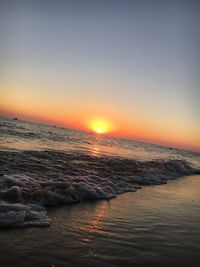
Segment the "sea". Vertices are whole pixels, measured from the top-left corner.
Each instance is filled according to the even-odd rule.
[[[105,267],[126,266],[199,266],[200,258],[200,153],[124,139],[59,127],[55,125],[47,125],[10,118],[0,117],[0,266],[40,267],[47,266],[61,267],[68,266],[101,266]]]

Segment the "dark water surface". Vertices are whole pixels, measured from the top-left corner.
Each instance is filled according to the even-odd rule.
[[[35,228],[15,229],[5,230],[0,232],[0,266],[41,267],[53,265],[57,267],[72,266],[142,266],[199,266],[200,258],[200,176],[196,175],[171,181],[167,185],[151,186],[144,187],[140,190],[134,193],[127,193],[120,195],[115,199],[92,202],[86,202],[50,210],[49,213],[54,222],[50,228]]]
[[[84,132],[0,117],[0,124],[0,267],[49,267],[82,266],[86,267],[143,266],[199,266],[200,260],[200,175],[192,175],[200,172],[200,153],[175,149],[128,140],[92,134]],[[35,228],[26,226],[48,226]]]

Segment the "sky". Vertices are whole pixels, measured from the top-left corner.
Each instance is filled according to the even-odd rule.
[[[67,127],[88,130],[92,120],[103,120],[110,125],[108,134],[162,144],[200,150],[200,72],[200,59],[198,51],[200,46],[200,2],[196,0],[151,1],[105,0],[79,0],[64,1],[58,0],[22,1],[0,0],[0,111],[2,115],[10,116],[62,125]]]

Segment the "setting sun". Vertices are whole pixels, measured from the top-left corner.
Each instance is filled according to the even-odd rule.
[[[90,120],[89,127],[90,129],[96,133],[101,134],[109,132],[111,130],[111,126],[107,121],[100,119],[95,119],[91,121]]]
[[[98,128],[97,130],[96,128],[96,132],[100,134],[103,133],[103,129],[102,128]]]

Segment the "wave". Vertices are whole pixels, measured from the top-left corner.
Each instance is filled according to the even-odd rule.
[[[15,227],[38,226],[49,226],[51,222],[47,215],[46,207],[70,204],[89,200],[106,199],[112,198],[124,192],[133,192],[141,188],[141,185],[154,185],[167,183],[168,179],[175,179],[182,176],[200,173],[200,170],[195,169],[189,165],[186,161],[174,159],[166,160],[139,161],[131,159],[115,157],[97,157],[79,153],[65,153],[53,151],[26,151],[20,152],[0,151],[0,167],[0,226]]]

